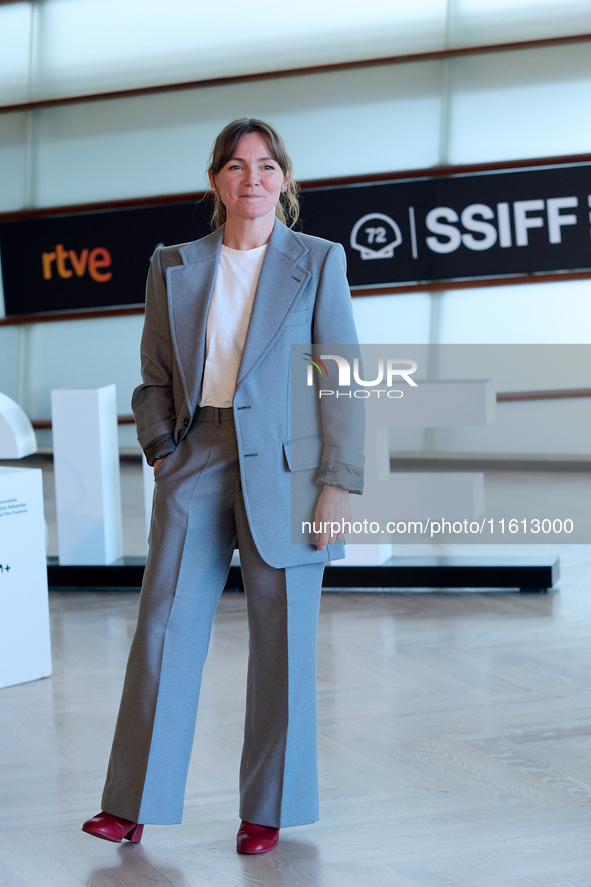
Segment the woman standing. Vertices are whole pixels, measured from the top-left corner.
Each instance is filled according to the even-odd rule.
[[[140,441],[156,480],[148,560],[100,814],[85,822],[82,830],[110,841],[140,841],[144,823],[180,823],[202,672],[216,606],[227,577],[234,548],[238,545],[247,604],[249,647],[245,732],[240,774],[240,825],[237,851],[257,854],[276,846],[280,827],[311,823],[318,819],[316,740],[316,633],[322,576],[326,560],[345,556],[340,534],[318,533],[315,545],[291,543],[291,474],[299,471],[308,515],[321,523],[349,519],[348,491],[362,492],[363,427],[351,425],[337,403],[309,400],[292,431],[290,401],[291,345],[356,342],[342,246],[294,232],[283,223],[297,219],[297,191],[284,141],[272,126],[257,119],[244,118],[228,124],[215,141],[208,177],[215,196],[214,233],[198,241],[155,251],[147,283],[145,323],[141,347],[143,384],[134,392],[133,405]]]

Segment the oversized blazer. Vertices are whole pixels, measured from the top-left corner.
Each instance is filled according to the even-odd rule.
[[[344,544],[337,543],[317,552],[310,535],[306,545],[291,542],[292,478],[297,471],[298,516],[313,519],[314,505],[325,481],[360,493],[362,488],[364,427],[362,405],[349,397],[318,397],[318,388],[307,388],[291,424],[291,377],[294,370],[303,386],[307,384],[305,353],[324,343],[357,343],[342,245],[295,232],[276,220],[262,266],[237,379],[233,407],[238,446],[242,488],[250,529],[259,553],[267,563],[278,568],[344,557]],[[152,259],[147,284],[145,322],[141,345],[143,383],[134,392],[132,402],[140,443],[150,463],[165,452],[173,464],[167,470],[169,481],[174,467],[174,450],[182,446],[198,409],[205,360],[207,319],[224,234],[222,228],[195,242],[157,249]],[[292,345],[301,345],[301,354],[292,368]]]

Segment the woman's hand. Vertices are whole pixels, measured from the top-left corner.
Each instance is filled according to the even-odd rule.
[[[153,466],[154,471],[155,471],[159,464],[163,461],[164,457],[160,458],[159,458],[154,461]]]
[[[334,486],[325,485],[318,500],[314,516],[314,524],[322,530],[314,535],[317,541],[317,550],[324,550],[327,544],[332,543],[343,538],[343,533],[342,529],[344,521],[351,522],[351,511],[348,491]]]

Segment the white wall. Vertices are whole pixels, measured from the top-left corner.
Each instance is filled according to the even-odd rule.
[[[217,4],[184,0],[82,0],[40,0],[0,6],[0,102],[5,103],[84,92],[101,91],[359,59],[482,44],[524,40],[591,32],[591,8],[587,0],[380,0],[321,0],[275,1],[270,11],[257,10],[240,0],[226,0],[222,10]]]
[[[133,388],[141,382],[139,370],[139,345],[143,321],[143,316],[128,316],[89,320],[63,321],[0,328],[0,389],[18,402],[32,419],[50,418],[51,414],[50,393],[53,388],[78,387],[94,387],[115,383],[117,387],[117,409],[119,415],[131,414],[130,400]],[[120,430],[120,446],[137,446],[134,426],[121,426]],[[39,431],[37,440],[42,447],[51,445],[51,432]]]
[[[447,160],[453,164],[478,163],[528,157],[547,157],[588,152],[591,144],[591,118],[581,110],[587,105],[591,86],[591,44],[579,44],[458,58],[448,62],[449,78],[449,125],[447,131]]]
[[[0,211],[194,191],[204,188],[207,158],[214,136],[228,120],[248,113],[270,119],[285,136],[300,180],[464,163],[575,153],[590,150],[591,118],[586,114],[591,76],[590,44],[581,44],[268,80],[0,115]],[[0,6],[0,102],[127,86],[429,49],[591,31],[591,6],[587,0],[403,0],[367,0],[361,14],[358,3],[328,0],[310,16],[311,0],[298,3],[287,21],[276,3],[273,16],[255,16],[257,40],[245,39],[254,25],[234,0],[224,6],[224,28],[219,27],[219,8],[172,0],[164,7],[155,0],[49,0]],[[371,342],[589,342],[591,281],[355,298],[354,309],[362,341]],[[117,383],[120,413],[129,413],[129,396],[138,379],[139,317],[0,327],[0,389],[13,394],[32,418],[49,418],[49,387]]]
[[[247,114],[271,120],[282,133],[293,156],[296,176],[299,180],[432,165],[438,162],[438,139],[441,110],[442,63],[431,62],[215,87],[54,108],[35,113],[34,154],[30,204],[37,207],[201,190],[206,187],[206,168],[211,146],[218,132],[229,120]],[[20,154],[14,149],[11,154],[16,176]]]

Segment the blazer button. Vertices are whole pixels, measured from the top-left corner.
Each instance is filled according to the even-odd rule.
[[[184,426],[186,429],[189,425],[189,419],[187,418],[186,417],[183,421]]]

